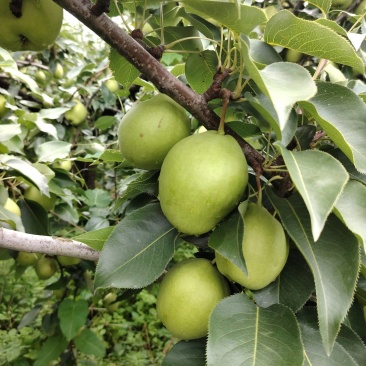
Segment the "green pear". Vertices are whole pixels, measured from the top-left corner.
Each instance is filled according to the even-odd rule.
[[[64,71],[63,66],[59,63],[57,63],[54,70],[54,74],[53,74],[56,79],[61,79],[64,75]]]
[[[242,244],[242,248],[248,274],[246,274],[238,267],[229,260],[216,252],[216,262],[218,270],[229,279],[236,282],[245,287],[253,290],[257,290],[263,288],[275,280],[282,270],[288,258],[289,246],[282,225],[264,208],[250,202],[244,216],[244,235]]]
[[[88,112],[85,106],[78,100],[74,100],[75,104],[70,110],[65,113],[65,117],[72,125],[76,126],[80,124],[85,121],[87,116]]]
[[[0,118],[4,116],[5,116],[8,111],[8,108],[6,106],[7,99],[2,95],[0,95]]]
[[[11,212],[20,217],[21,215],[21,211],[17,203],[10,198],[7,198],[6,202],[5,200],[4,208]]]
[[[62,266],[69,266],[76,265],[80,263],[80,258],[72,257],[68,256],[58,255],[57,258],[59,262]]]
[[[54,207],[56,199],[56,195],[54,193],[50,193],[50,198],[45,195],[41,194],[41,192],[34,186],[29,186],[31,187],[27,188],[24,194],[24,198],[27,200],[33,201],[37,203],[43,207],[46,211],[52,210]]]
[[[248,182],[248,166],[243,153],[238,143],[232,136],[220,134],[216,131],[208,131],[189,136],[176,144],[168,153],[162,166],[159,179],[159,197],[162,210],[169,221],[181,232],[187,234],[200,235],[213,229],[239,202],[243,196]]]
[[[176,143],[190,134],[190,121],[184,109],[178,104],[165,94],[158,94],[150,99],[139,103],[133,106],[122,119],[118,131],[118,137],[120,150],[123,157],[134,166],[141,169],[160,169],[163,161],[168,152]]]
[[[35,80],[40,84],[44,84],[46,82],[47,78],[45,73],[41,70],[37,70],[35,74]]]
[[[331,4],[331,8],[333,9],[337,9],[344,10],[348,8],[352,3],[353,0],[332,0]]]
[[[58,159],[52,164],[52,168],[57,169],[61,169],[66,171],[70,171],[72,167],[72,162],[71,160],[63,159]]]
[[[209,260],[202,258],[191,258],[180,262],[172,267],[166,274],[161,283],[158,291],[156,308],[158,317],[174,337],[186,340],[201,338],[207,335],[209,319],[210,314],[219,301],[228,296],[230,293],[228,282],[212,264]]]
[[[287,49],[286,53],[285,54],[285,60],[288,62],[296,63],[300,62],[304,55],[304,54],[298,51],[291,49]]]
[[[22,16],[18,17],[14,16],[9,8],[10,0],[2,0],[0,3],[0,46],[11,51],[22,51],[26,50],[33,51],[41,51],[54,43],[61,29],[63,18],[63,9],[51,0],[24,0],[22,3]]]
[[[37,253],[32,253],[21,251],[17,254],[16,261],[22,266],[32,266],[36,264],[41,255]]]
[[[119,86],[118,82],[114,79],[110,79],[105,82],[105,85],[110,92],[113,93],[114,93],[119,90]]]
[[[56,260],[54,258],[46,257],[41,257],[37,262],[35,266],[35,270],[37,275],[39,279],[44,280],[45,280],[53,276],[56,272],[58,267],[57,264]]]

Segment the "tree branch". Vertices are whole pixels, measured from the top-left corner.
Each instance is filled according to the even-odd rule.
[[[52,255],[61,255],[75,257],[92,261],[97,261],[99,257],[99,252],[80,242],[63,238],[35,235],[11,230],[4,228],[0,228],[0,247],[13,250],[35,253],[40,253]]]

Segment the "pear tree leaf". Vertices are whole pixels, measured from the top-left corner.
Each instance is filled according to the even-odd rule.
[[[78,300],[76,301],[70,298],[65,298],[61,303],[58,310],[58,317],[60,321],[60,327],[62,332],[66,338],[69,341],[75,337],[82,326],[86,324],[87,317],[89,313],[89,306],[87,300]]]
[[[331,6],[332,0],[310,0],[309,3],[319,8],[323,13],[323,14],[327,14],[329,11]]]
[[[296,312],[301,309],[310,297],[315,288],[314,279],[310,269],[304,258],[298,250],[290,250],[288,259],[284,268],[281,272],[277,279],[263,289],[252,291],[254,299],[257,305],[261,307],[267,307],[273,304],[281,304],[289,307],[292,311]]]
[[[299,65],[293,63],[281,62],[275,62],[268,65],[261,70],[259,70],[250,54],[250,40],[246,37],[242,35],[240,46],[241,54],[247,71],[259,88],[271,102],[276,113],[278,122],[274,123],[272,117],[269,121],[276,134],[278,140],[282,141],[284,145],[287,145],[291,139],[296,126],[293,125],[293,119],[289,120],[289,116],[294,104],[299,101],[311,99],[315,94],[317,90],[316,85],[308,71]]]
[[[342,151],[338,148],[335,149],[328,152],[330,154],[338,160],[340,161],[347,171],[351,180],[356,180],[364,184],[366,184],[366,175],[361,173],[356,169],[354,165]]]
[[[87,354],[93,355],[97,357],[102,358],[105,356],[106,350],[105,346],[102,340],[91,330],[85,327],[81,333],[76,336],[73,340],[77,349],[81,352]]]
[[[37,354],[37,358],[34,363],[34,366],[48,366],[52,360],[56,360],[60,356],[62,352],[66,350],[68,343],[65,338],[60,335],[55,335],[48,338],[47,339]]]
[[[365,364],[366,354],[366,347],[358,336],[351,329],[344,325],[342,325],[340,332],[335,342],[334,347],[330,355],[326,353],[322,344],[322,341],[317,322],[316,311],[314,307],[305,307],[299,314],[299,324],[304,345],[305,359],[304,366],[322,365],[337,366],[362,366]]]
[[[215,307],[210,317],[207,350],[207,366],[275,366],[279,365],[288,366],[301,366],[303,362],[303,350],[299,327],[295,317],[290,309],[278,303],[264,309],[256,306],[243,292],[224,299]]]
[[[96,250],[101,251],[107,239],[113,230],[114,228],[113,226],[109,226],[104,228],[88,232],[78,235],[73,238],[75,240],[83,243]]]
[[[188,341],[181,341],[175,344],[168,352],[164,359],[163,358],[162,366],[206,366],[206,338],[197,339]]]
[[[335,210],[338,217],[342,219],[350,230],[358,237],[363,245],[363,246],[366,253],[366,186],[358,181],[352,180],[347,183],[347,184],[335,205]]]
[[[364,65],[362,60],[356,53],[350,42],[334,31],[334,30],[314,21],[299,18],[287,10],[282,10],[271,17],[266,26],[264,36],[264,41],[271,45],[280,46],[323,59],[350,66],[362,73],[364,72]]]
[[[112,48],[109,56],[110,62],[109,66],[113,73],[116,80],[122,85],[124,89],[128,90],[131,85],[135,79],[139,76],[140,72],[128,61],[122,56],[114,49]]]
[[[186,77],[189,84],[192,89],[198,93],[203,93],[209,88],[213,81],[214,76],[217,70],[218,62],[217,56],[215,52],[210,50],[206,50],[199,53],[194,53],[189,56],[186,61],[185,72]]]
[[[108,238],[101,252],[96,271],[95,282],[95,288],[105,288],[110,287],[135,289],[144,287],[152,283],[158,276],[162,274],[167,264],[174,254],[175,242],[178,235],[177,231],[167,220],[161,211],[160,204],[156,203],[152,203],[134,211],[125,217],[120,223],[116,225],[113,231]]]
[[[68,157],[69,155],[72,144],[68,143],[64,141],[49,141],[41,144],[37,146],[35,150],[38,157],[38,162],[52,162],[58,159],[62,159]]]
[[[165,44],[169,44],[174,42],[174,45],[168,47],[173,50],[201,51],[203,47],[202,42],[199,38],[202,37],[196,29],[192,26],[187,26],[183,27],[179,26],[174,27],[170,26],[168,27],[164,27],[164,38]],[[187,38],[190,38],[195,37],[196,38],[184,40]]]
[[[293,152],[288,150],[279,143],[274,143],[280,150],[292,180],[298,191],[304,200],[310,215],[313,237],[315,241],[319,238],[327,218],[334,206],[349,178],[348,173],[340,162],[325,152],[313,150],[309,150]]]
[[[366,144],[364,143],[366,138],[366,104],[350,89],[341,85],[324,82],[317,82],[318,92],[316,96],[310,100],[300,102],[299,105],[312,117],[318,122],[332,140],[353,163],[359,172],[366,174]]]
[[[20,159],[17,157],[9,155],[0,155],[0,164],[3,164],[9,168],[16,170],[17,172],[35,185],[39,189],[41,193],[49,197],[49,190],[47,182],[47,178],[43,175],[33,166],[30,163]]]
[[[242,247],[244,232],[244,223],[243,214],[237,210],[227,217],[222,223],[217,226],[210,236],[209,241],[209,246],[223,256],[228,259],[238,267],[245,273],[247,273]]]
[[[158,182],[157,180],[159,172],[155,171],[146,171],[134,174],[130,176],[124,181],[120,190],[121,193],[115,203],[115,210],[128,200],[136,197],[142,193],[146,193],[153,196],[157,196],[158,192]]]
[[[21,134],[21,125],[19,124],[1,124],[0,127],[0,141],[7,141],[16,136]]]
[[[250,6],[218,1],[206,1],[184,0],[185,8],[190,12],[199,15],[206,19],[209,17],[233,31],[239,34],[243,34],[247,35],[257,26],[265,22],[267,18],[264,12],[257,7]]]
[[[100,160],[107,163],[119,163],[123,162],[124,158],[123,158],[121,153],[120,150],[111,149],[107,149],[99,156],[98,160]],[[96,163],[98,163],[97,160]]]
[[[270,189],[265,189],[268,197],[279,214],[284,227],[306,260],[314,276],[317,299],[317,309],[320,333],[326,353],[330,355],[342,323],[352,302],[358,276],[359,262],[359,247],[357,239],[347,227],[334,215],[330,215],[316,244],[312,238],[310,218],[304,202],[299,194],[294,194],[288,199],[277,197]]]

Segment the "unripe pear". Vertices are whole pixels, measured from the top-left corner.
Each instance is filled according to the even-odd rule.
[[[44,257],[38,260],[35,266],[35,270],[37,275],[39,279],[45,280],[53,276],[56,272],[58,267],[57,264],[56,260],[54,258]]]
[[[75,99],[74,101],[76,104],[69,110],[65,113],[65,117],[72,125],[76,126],[80,124],[85,121],[87,116],[88,112],[86,108],[79,100]]]
[[[190,121],[184,109],[178,104],[165,94],[158,94],[150,99],[139,103],[133,106],[126,114],[121,121],[118,131],[119,146],[122,156],[130,163],[134,166],[141,169],[160,169],[163,161],[168,152],[176,143],[190,134]]]
[[[288,258],[289,246],[282,225],[264,208],[250,202],[244,216],[244,235],[242,244],[242,248],[248,274],[248,276],[237,266],[217,252],[216,253],[216,263],[219,271],[231,280],[236,282],[245,287],[254,290],[263,288],[275,280],[282,270]]]
[[[21,211],[17,203],[12,200],[12,199],[8,197],[6,201],[5,200],[4,208],[11,212],[20,217],[21,215]]]
[[[209,260],[202,258],[191,258],[180,262],[172,267],[167,273],[160,284],[157,297],[157,314],[159,318],[172,335],[180,339],[187,340],[201,338],[207,335],[209,318],[212,311],[218,302],[230,294],[228,282],[212,264]]]
[[[8,111],[8,109],[5,105],[7,101],[7,99],[2,95],[0,95],[0,117],[1,117],[5,116]]]
[[[45,195],[41,194],[41,192],[34,186],[29,186],[31,187],[27,188],[24,194],[24,198],[31,201],[35,202],[42,206],[46,211],[52,210],[54,207],[56,200],[56,195],[52,193],[50,193],[50,198]]]
[[[32,253],[21,251],[17,254],[16,261],[22,266],[31,266],[36,264],[41,255],[36,253]]]
[[[168,153],[162,166],[159,179],[159,197],[162,210],[169,221],[181,232],[187,234],[200,235],[213,229],[239,202],[243,196],[248,182],[248,166],[243,153],[238,143],[232,136],[220,134],[216,131],[209,131],[192,135],[178,142]]]

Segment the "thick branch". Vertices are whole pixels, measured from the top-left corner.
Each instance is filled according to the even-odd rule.
[[[99,252],[80,242],[73,240],[55,237],[35,235],[11,230],[3,228],[0,228],[0,247],[13,250],[54,255],[61,255],[75,257],[93,261],[97,261],[99,257]]]
[[[208,106],[203,97],[195,92],[170,73],[148,52],[126,32],[123,30],[107,16],[103,14],[97,17],[90,12],[93,4],[90,0],[53,0],[58,4],[73,15],[94,32],[138,69],[142,74],[147,75],[150,81],[157,87],[159,91],[168,95],[180,104],[207,127],[210,129],[216,129],[219,123],[219,118]]]

